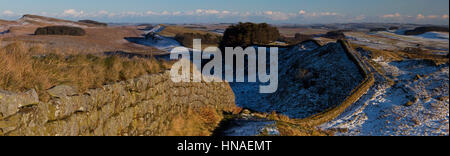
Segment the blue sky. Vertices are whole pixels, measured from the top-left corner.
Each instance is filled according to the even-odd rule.
[[[243,21],[277,23],[295,23],[300,24],[323,23],[350,22],[390,22],[413,23],[448,24],[449,4],[449,0],[225,0],[122,0],[38,0],[0,0],[0,19],[15,19],[24,14],[34,14],[69,19],[91,19],[109,22],[133,22],[198,23],[234,22]]]

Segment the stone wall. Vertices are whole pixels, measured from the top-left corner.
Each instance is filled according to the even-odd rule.
[[[47,102],[39,101],[37,94],[34,90],[18,94],[0,90],[0,135],[14,135],[65,136],[92,135],[101,136],[130,135],[134,136],[145,135],[149,136],[170,135],[209,135],[205,128],[215,128],[221,119],[222,112],[230,112],[235,109],[234,94],[228,83],[173,83],[170,79],[169,71],[162,74],[148,75],[135,79],[104,86],[104,88],[92,89],[82,94],[78,93],[68,86],[56,86],[48,91],[52,98]],[[183,124],[191,124],[189,129],[182,127]],[[193,118],[196,114],[199,118]]]

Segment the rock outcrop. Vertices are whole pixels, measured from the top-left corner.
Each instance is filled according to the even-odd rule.
[[[35,91],[18,94],[4,91],[0,91],[0,135],[11,135],[76,136],[80,135],[87,136],[91,135],[102,136],[130,135],[134,136],[143,135],[157,136],[162,135],[210,135],[203,130],[206,128],[215,128],[220,120],[222,112],[229,112],[235,110],[234,94],[227,83],[172,83],[169,72],[161,74],[143,76],[139,78],[105,86],[98,89],[92,89],[82,94],[75,94],[69,86],[57,86],[49,90],[53,98],[47,102],[39,101]],[[196,114],[200,118],[193,118]]]

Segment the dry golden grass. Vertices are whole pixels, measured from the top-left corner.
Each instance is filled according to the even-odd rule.
[[[180,115],[176,116],[172,119],[170,128],[167,131],[166,135],[171,136],[207,136],[211,135],[214,130],[223,118],[223,114],[217,112],[216,108],[206,107],[202,107],[198,109],[189,108],[184,116]]]
[[[191,33],[196,33],[204,35],[205,34],[218,35],[213,33],[204,31],[191,29],[190,28],[186,28],[182,26],[171,26],[165,25],[164,24],[165,28],[163,31],[159,32],[160,35],[168,37],[174,37],[178,34]]]
[[[42,53],[42,47],[27,48],[22,42],[15,42],[0,49],[0,83],[0,88],[11,91],[21,92],[31,89],[35,89],[38,93],[43,101],[48,100],[48,96],[45,91],[50,88],[56,85],[65,84],[76,87],[81,91],[91,88],[97,88],[106,84],[137,77],[145,74],[156,73],[163,71],[169,66],[167,63],[158,61],[153,59],[149,59],[135,58],[131,59],[114,56],[101,56],[77,54],[69,55],[54,53],[46,53],[46,57],[32,56],[37,53]]]
[[[292,119],[285,115],[279,114],[275,113],[277,112],[273,112],[270,114],[262,113],[251,113],[256,117],[267,119],[276,122],[275,126],[280,133],[281,136],[332,136],[333,132],[329,131],[321,130],[314,125],[306,125],[301,123],[297,123],[298,119]],[[259,135],[265,136],[268,135],[263,133]]]
[[[25,26],[16,26],[9,28],[10,32],[1,36],[5,42],[10,43],[19,41],[27,44],[25,45],[41,44],[49,51],[59,51],[62,53],[69,53],[72,51],[79,53],[102,53],[108,51],[122,51],[145,54],[149,54],[152,53],[156,55],[165,52],[155,48],[132,43],[127,41],[125,38],[130,37],[140,37],[143,32],[139,30],[134,26],[112,27],[83,28],[86,32],[86,36],[79,36],[39,35],[33,35],[35,31],[39,26],[33,25],[29,25]]]
[[[328,32],[327,30],[318,29],[304,28],[294,28],[278,27],[279,31],[282,36],[290,37],[294,37],[296,33],[306,34],[309,35],[320,34],[324,34]]]
[[[68,23],[76,25],[92,27],[96,27],[98,25],[93,24],[78,22],[77,22],[66,20],[54,18],[41,16],[35,15],[30,15],[28,14],[23,16],[24,21],[28,23],[43,26],[47,26],[52,24],[45,23],[47,22],[58,23]],[[39,22],[38,20],[42,21],[46,21],[46,22]],[[28,20],[30,19],[37,19],[35,20]]]
[[[402,61],[405,59],[421,59],[430,61],[437,65],[448,63],[449,61],[448,57],[444,55],[438,55],[430,53],[422,52],[418,52],[414,53],[412,52],[398,51],[382,50],[371,48],[367,46],[351,43],[351,46],[357,48],[355,47],[360,47],[364,49],[365,50],[370,51],[370,54],[371,58],[376,58],[380,57],[380,56],[389,61]]]

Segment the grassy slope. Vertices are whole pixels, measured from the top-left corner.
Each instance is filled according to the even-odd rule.
[[[215,35],[214,33],[206,32],[207,31],[196,30],[188,28],[187,28],[180,26],[172,26],[164,25],[166,28],[162,31],[159,34],[166,37],[174,37],[177,35],[175,34],[188,33],[194,33],[205,34],[209,33],[213,35]]]
[[[32,35],[37,27],[35,26],[27,26],[23,27],[12,27],[9,34],[3,35],[3,42],[11,42],[20,41],[25,43],[34,45],[39,44],[44,46],[49,51],[59,51],[65,53],[72,51],[84,53],[101,53],[107,51],[122,51],[138,53],[153,53],[157,54],[163,52],[155,48],[143,46],[128,42],[123,38],[130,37],[140,37],[142,32],[133,27],[113,27],[85,28],[87,34],[84,36],[58,36],[54,35],[50,36],[38,36]]]
[[[77,54],[73,55],[47,54],[47,57],[38,58],[31,56],[35,53],[40,53],[43,49],[39,47],[26,48],[21,42],[16,42],[0,49],[0,67],[0,88],[11,91],[24,91],[30,89],[36,89],[39,94],[41,99],[46,100],[48,96],[45,91],[53,86],[61,84],[68,84],[76,87],[81,91],[91,88],[95,88],[100,87],[105,84],[124,80],[151,73],[158,73],[168,67],[168,64],[154,60],[134,58],[134,59],[121,58],[113,56],[108,57],[89,55]]]

